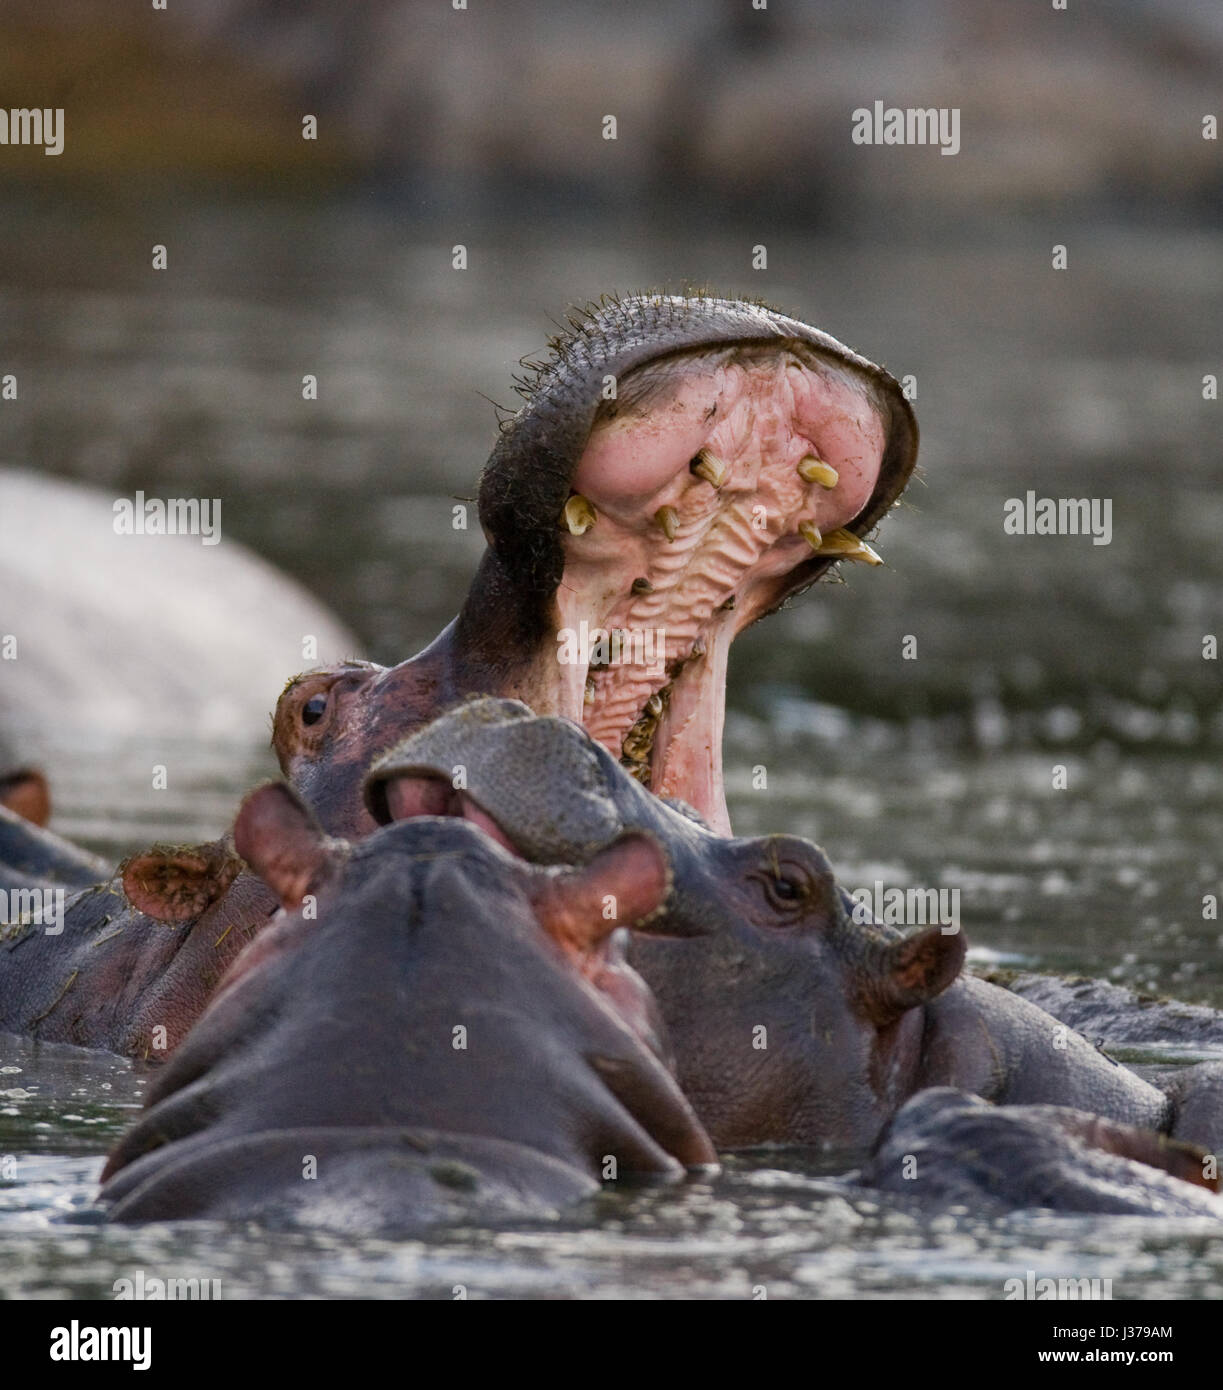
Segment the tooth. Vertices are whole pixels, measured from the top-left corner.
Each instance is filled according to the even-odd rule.
[[[812,521],[799,522],[798,531],[808,542],[814,551],[820,552],[824,539],[820,531]]]
[[[662,506],[655,514],[654,519],[664,532],[668,541],[674,541],[677,532],[679,520],[678,514],[675,508],[671,506]]]
[[[593,505],[582,495],[575,493],[568,498],[563,509],[562,518],[569,532],[575,536],[581,536],[594,525],[597,515]]]
[[[706,647],[703,639],[699,637],[694,641],[690,654],[691,659],[696,659],[704,656],[706,651]]]
[[[862,562],[874,566],[883,564],[881,556],[867,543],[846,529],[838,529],[823,538],[823,544],[817,548],[817,554]]]
[[[633,580],[631,591],[634,594],[648,594],[654,592],[654,587],[647,577],[640,577]]]
[[[584,704],[589,705],[594,703],[596,696],[594,679],[588,677],[585,682],[584,695]]]
[[[732,611],[736,606],[736,595],[732,594],[720,605],[721,611]]]
[[[838,471],[832,466],[813,455],[808,455],[797,464],[797,471],[804,481],[817,483],[826,489],[830,490],[836,487],[839,481]]]
[[[714,488],[720,488],[729,476],[729,468],[727,464],[703,449],[695,456],[690,465],[690,472],[710,483]]]
[[[660,694],[656,693],[651,695],[646,704],[646,708],[650,715],[656,719],[660,717],[666,704]]]

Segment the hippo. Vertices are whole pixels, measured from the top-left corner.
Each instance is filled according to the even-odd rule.
[[[329,832],[350,837],[372,831],[359,788],[372,757],[467,693],[503,695],[581,723],[652,791],[685,799],[719,832],[729,833],[721,760],[727,656],[733,637],[843,561],[882,562],[865,538],[898,499],[915,467],[918,437],[913,411],[893,376],[822,332],[756,303],[707,297],[639,295],[608,300],[577,314],[517,385],[525,406],[504,423],[479,483],[478,511],[488,545],[459,615],[425,650],[391,669],[356,660],[310,671],[290,682],[276,708],[273,740],[281,769]]]
[[[278,905],[268,889],[245,868],[227,838],[192,846],[160,845],[131,856],[116,871],[86,852],[0,806],[0,1030],[148,1059],[166,1057],[194,1023],[218,980],[245,944],[265,925]]]
[[[951,1087],[932,1087],[910,1098],[887,1124],[868,1162],[848,1181],[936,1206],[963,1206],[980,1216],[998,1216],[1029,1207],[1076,1213],[1223,1218],[1218,1176],[1208,1177],[1203,1149],[1071,1108],[1045,1105],[997,1106]]]
[[[1110,982],[1078,976],[1068,977],[997,968],[986,975],[989,980],[1034,1003],[1075,1030],[1116,1047],[1139,1047],[1173,1044],[1185,1050],[1218,1050],[1223,1047],[1223,1011],[1140,993]]]
[[[582,310],[518,384],[526,404],[502,427],[479,484],[479,513],[488,546],[460,614],[422,653],[390,669],[351,658],[292,679],[276,706],[273,741],[282,770],[330,833],[356,839],[377,828],[361,800],[361,781],[372,757],[463,695],[474,692],[527,697],[539,710],[582,717],[647,787],[686,797],[716,825],[729,829],[722,786],[721,748],[726,652],[734,635],[843,561],[879,562],[866,537],[897,500],[916,464],[917,430],[911,407],[890,374],[814,328],[755,303],[707,297],[635,295]],[[7,982],[0,1026],[81,1043],[147,1055],[151,1036],[172,1048],[236,950],[275,907],[257,878],[220,872],[226,856],[203,847],[184,847],[169,873],[190,877],[200,915],[189,919],[149,896],[130,906],[96,869],[94,897],[68,904],[75,954],[58,938],[36,949],[29,931],[0,960]],[[158,963],[192,977],[189,993],[175,985],[171,1020],[151,974]],[[0,842],[0,882],[28,888],[38,882],[9,864]],[[129,1029],[115,1012],[121,998],[130,1009],[153,988],[154,1009],[137,1008]],[[599,632],[620,634],[602,646],[581,636]],[[108,961],[132,985],[118,993]],[[107,952],[91,949],[106,927]],[[573,652],[556,639],[574,634]],[[179,949],[189,936],[200,951]]]
[[[357,650],[357,639],[319,601],[225,533],[220,499],[147,499],[148,508],[170,509],[160,527],[144,516],[145,494],[133,498],[20,469],[0,468],[0,515],[4,520],[4,544],[0,551],[0,589],[6,601],[0,636],[0,771],[9,771],[15,752],[56,779],[83,752],[95,757],[106,744],[157,749],[186,730],[245,755],[260,742],[269,696],[302,661],[303,650],[331,662]],[[142,512],[126,526],[124,507]],[[207,508],[216,529],[202,533]]]
[[[688,808],[650,794],[603,745],[570,720],[536,715],[522,702],[487,698],[465,701],[376,761],[364,785],[367,808],[378,822],[439,814],[491,824],[527,859],[542,863],[580,863],[626,829],[648,830],[666,845],[676,878],[663,934],[635,938],[628,956],[657,998],[675,1053],[678,1078],[719,1149],[783,1142],[868,1149],[905,1100],[928,1086],[954,1086],[997,1103],[1071,1106],[1218,1150],[1223,1143],[1223,1065],[1207,1063],[1177,1071],[1162,1089],[1139,1077],[1032,1003],[962,971],[966,948],[963,934],[935,926],[908,936],[875,923],[839,889],[824,853],[809,841],[789,834],[737,839],[717,835]]]
[[[246,797],[234,826],[234,845],[279,899],[278,916],[233,964],[195,1027],[151,1085],[143,1114],[108,1158],[99,1197],[113,1222],[206,1218],[339,1228],[345,1232],[415,1234],[454,1219],[489,1221],[549,1215],[599,1191],[602,1179],[630,1175],[671,1180],[717,1164],[713,1148],[653,1043],[642,985],[617,956],[624,927],[650,932],[670,897],[671,875],[664,847],[648,832],[627,832],[579,868],[540,868],[512,855],[476,826],[449,818],[421,818],[388,826],[356,845],[328,838],[290,788],[273,782]]]

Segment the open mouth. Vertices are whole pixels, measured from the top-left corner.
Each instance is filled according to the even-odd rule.
[[[728,652],[736,635],[840,559],[881,564],[878,554],[852,530],[876,490],[888,439],[888,414],[867,380],[812,351],[738,346],[650,365],[636,395],[629,391],[598,419],[571,480],[572,490],[559,519],[565,563],[558,594],[556,669],[538,674],[524,697],[538,712],[555,712],[580,723],[651,791],[687,801],[720,833],[731,832],[724,797],[721,751]]]
[[[425,816],[463,819],[476,827],[506,851],[518,858],[525,857],[499,825],[464,791],[456,789],[438,773],[408,771],[386,781],[379,794],[384,798],[385,814],[382,819],[393,821],[408,820]]]

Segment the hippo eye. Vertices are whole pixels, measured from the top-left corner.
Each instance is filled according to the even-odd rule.
[[[810,899],[812,888],[811,882],[804,870],[788,865],[771,864],[768,870],[759,874],[757,879],[770,906],[780,913],[790,915]]]
[[[327,710],[327,695],[321,693],[314,696],[303,705],[301,715],[302,723],[307,726],[314,725],[322,719]]]

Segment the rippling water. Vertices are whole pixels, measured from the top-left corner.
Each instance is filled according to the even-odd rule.
[[[954,888],[975,962],[1085,973],[1223,1008],[1223,929],[1201,907],[1223,884],[1223,728],[1217,663],[1202,660],[1202,641],[1223,615],[1223,495],[1218,488],[1218,407],[1200,399],[1223,317],[1222,238],[1204,233],[1084,232],[1070,279],[1048,271],[1044,230],[980,244],[909,247],[793,240],[766,282],[747,271],[741,241],[713,231],[693,266],[691,244],[662,232],[618,236],[596,228],[470,227],[472,270],[448,271],[452,228],[402,224],[394,207],[162,208],[166,240],[183,248],[171,283],[130,266],[131,214],[94,208],[56,213],[18,202],[7,210],[15,249],[0,281],[0,357],[54,365],[3,422],[6,457],[123,491],[221,493],[228,527],[314,588],[364,636],[369,657],[394,661],[423,645],[453,613],[479,549],[478,533],[448,529],[454,497],[469,497],[495,421],[480,392],[506,403],[514,359],[538,348],[563,305],[605,291],[695,278],[777,300],[917,381],[926,478],[881,533],[888,568],[822,587],[744,639],[733,662],[727,753],[732,814],[740,831],[790,829],[820,840],[847,884]],[[103,1155],[138,1103],[146,1073],[122,1061],[0,1039],[0,1153],[17,1157],[16,1181],[0,1183],[0,1295],[107,1294],[131,1273],[221,1278],[225,1295],[429,1293],[487,1295],[751,1296],[1000,1295],[1004,1279],[1025,1273],[1112,1277],[1116,1296],[1217,1296],[1223,1285],[1223,1238],[1191,1223],[1022,1216],[994,1223],[878,1205],[834,1182],[847,1157],[768,1154],[732,1162],[716,1181],[609,1196],[561,1224],[505,1232],[457,1231],[425,1246],[207,1227],[117,1232],[83,1222]],[[57,828],[114,857],[152,840],[217,835],[246,787],[272,770],[259,730],[205,745],[184,729],[173,790],[153,795],[124,777],[142,750],[89,741],[86,711],[80,728],[63,730]],[[1113,541],[1003,535],[1003,503],[1032,489],[1039,495],[1110,497]],[[49,285],[24,231],[56,250],[62,273]],[[298,388],[303,371],[320,373],[321,399],[304,411]]]

